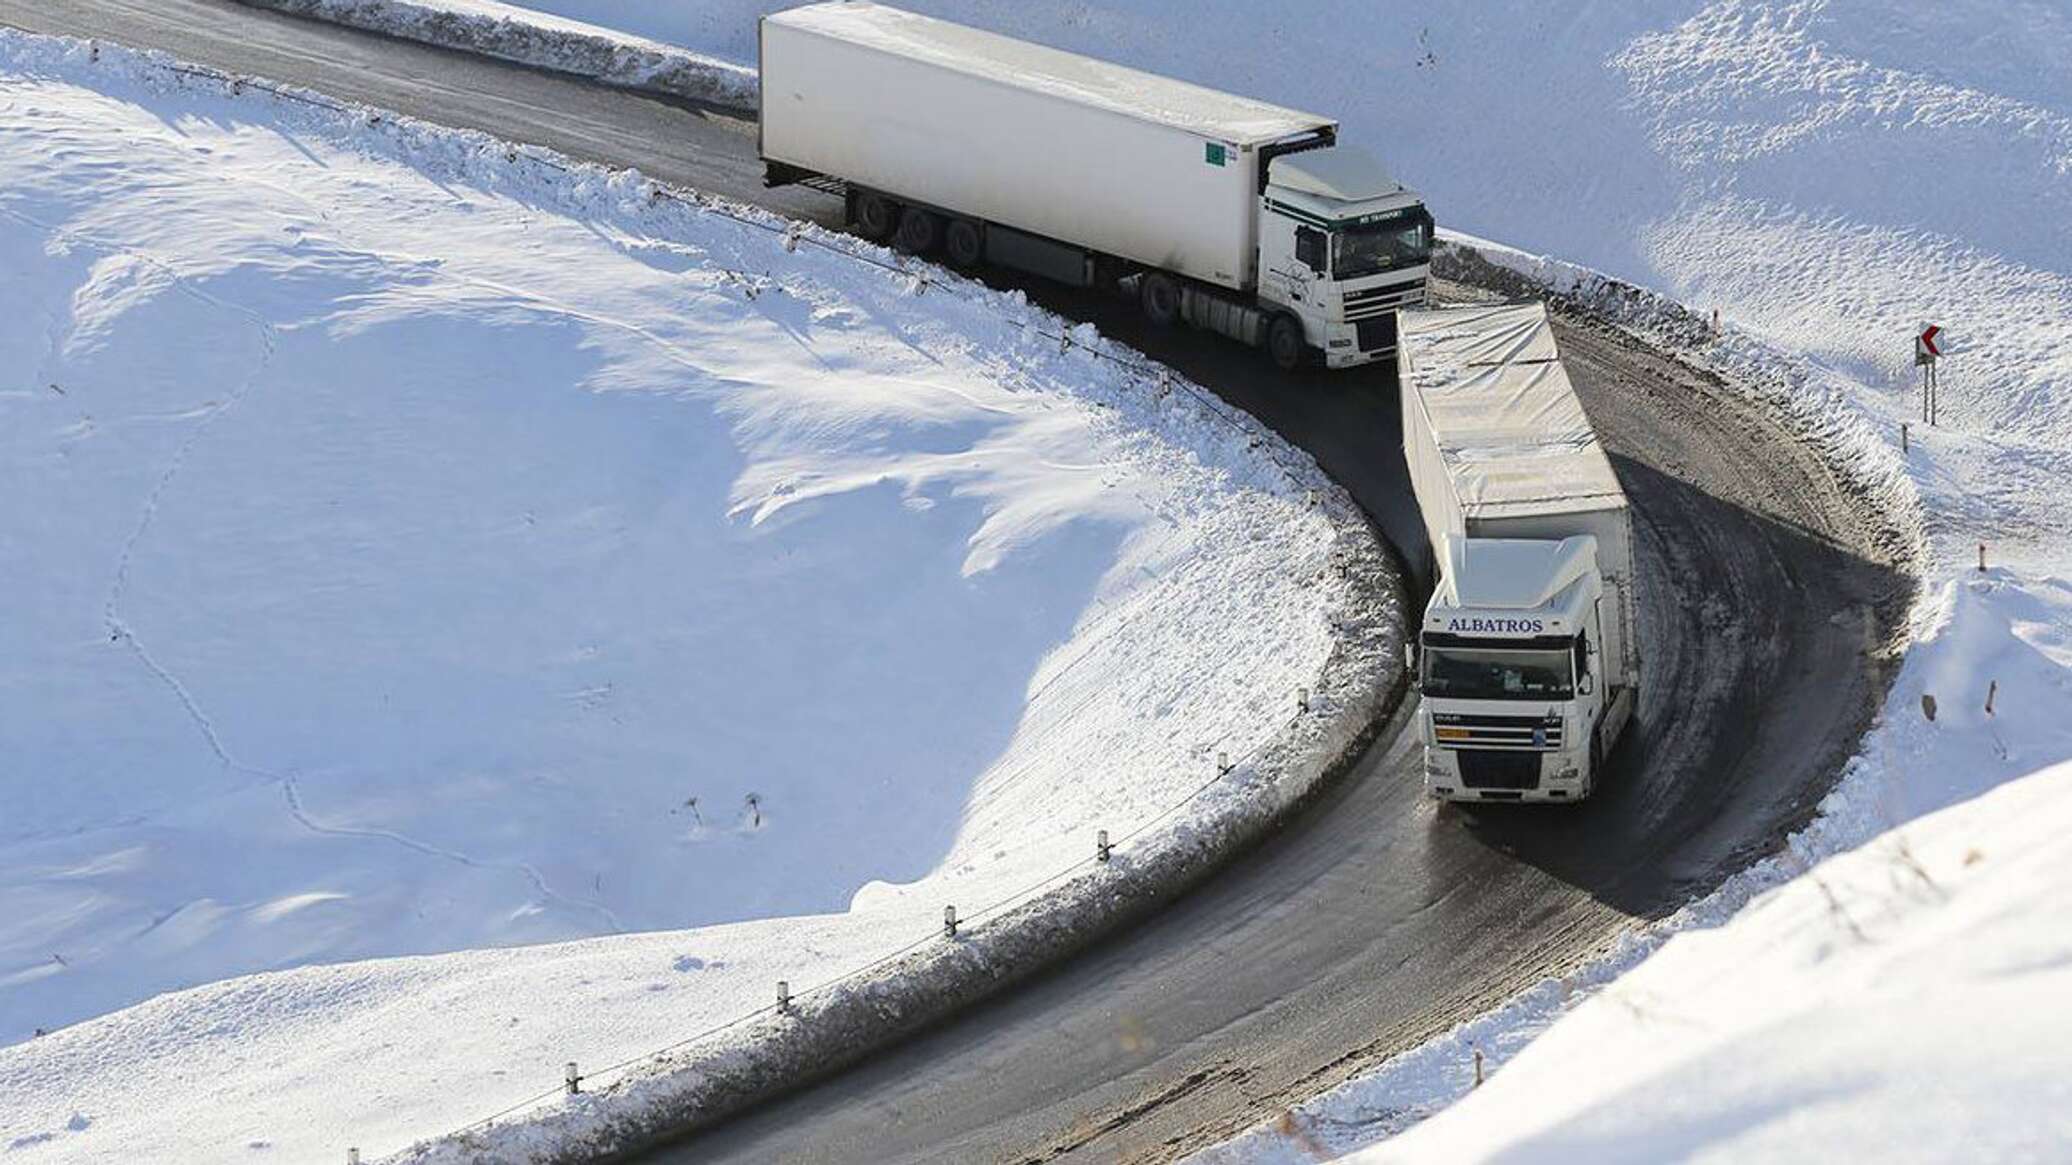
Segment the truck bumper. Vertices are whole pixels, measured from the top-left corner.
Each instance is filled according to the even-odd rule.
[[[1487,774],[1465,771],[1456,750],[1427,745],[1424,751],[1424,783],[1427,794],[1436,799],[1455,802],[1564,803],[1583,800],[1590,794],[1586,759],[1560,751],[1524,752],[1517,758],[1531,757],[1538,761],[1538,771],[1528,779],[1489,780]]]
[[[1393,359],[1395,349],[1363,353],[1351,348],[1337,349],[1325,348],[1324,365],[1329,369],[1338,369],[1363,365],[1386,359]]]
[[[1333,369],[1351,367],[1394,358],[1398,347],[1395,320],[1392,314],[1387,318],[1385,327],[1379,326],[1382,321],[1368,321],[1363,324],[1337,322],[1324,324],[1323,352],[1325,367]]]

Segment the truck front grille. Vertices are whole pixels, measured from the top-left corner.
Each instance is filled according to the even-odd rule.
[[[1441,745],[1490,749],[1548,751],[1560,749],[1564,744],[1563,725],[1558,719],[1549,721],[1541,717],[1438,713],[1433,716],[1434,737]]]
[[[1402,308],[1422,305],[1426,297],[1425,283],[1420,280],[1415,282],[1370,288],[1346,293],[1344,297],[1345,318],[1350,322],[1389,315]]]
[[[1540,776],[1541,762],[1539,753],[1532,751],[1464,749],[1456,752],[1462,784],[1465,788],[1477,790],[1530,790],[1538,787]]]

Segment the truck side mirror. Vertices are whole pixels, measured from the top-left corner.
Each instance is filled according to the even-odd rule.
[[[1579,677],[1576,686],[1578,694],[1586,696],[1591,695],[1594,691],[1594,678],[1591,674],[1586,672]]]

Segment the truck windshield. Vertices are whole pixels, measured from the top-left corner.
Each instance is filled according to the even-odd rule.
[[[1489,649],[1452,646],[1425,649],[1424,693],[1428,696],[1468,699],[1510,699],[1565,700],[1573,696],[1572,653],[1560,650]]]
[[[1342,227],[1333,233],[1333,276],[1340,279],[1356,278],[1429,263],[1432,243],[1432,218],[1423,208],[1417,206],[1380,221]]]

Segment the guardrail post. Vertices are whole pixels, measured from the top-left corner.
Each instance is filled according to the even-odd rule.
[[[571,1061],[565,1064],[565,1081],[567,1095],[577,1095],[580,1090],[580,1077],[576,1062]]]
[[[1479,1049],[1475,1049],[1473,1054],[1474,1060],[1474,1087],[1480,1088],[1484,1081],[1484,1055]]]
[[[1097,832],[1097,861],[1104,863],[1109,861],[1112,848],[1109,839],[1108,831],[1104,829]]]
[[[1217,768],[1219,775],[1226,775],[1232,770],[1232,766],[1229,761],[1227,752],[1220,750],[1217,754]]]
[[[779,1014],[790,1014],[792,1006],[792,998],[789,991],[788,981],[778,980],[777,985],[777,995],[776,1006]]]
[[[1308,687],[1298,687],[1298,712],[1307,713],[1310,709],[1310,693]]]
[[[956,938],[958,929],[958,919],[955,905],[945,906],[944,917],[944,934],[946,938]]]

